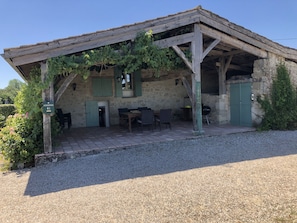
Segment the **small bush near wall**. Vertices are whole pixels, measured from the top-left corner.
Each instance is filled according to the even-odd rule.
[[[15,106],[12,104],[2,104],[4,105],[0,105],[0,128],[2,128],[4,126],[6,118],[10,115],[13,115],[15,112]]]
[[[297,94],[296,90],[292,84],[290,80],[289,72],[284,64],[277,65],[277,76],[272,85],[272,89],[269,97],[262,99],[258,96],[258,101],[265,113],[263,120],[259,129],[262,130],[267,130],[271,129],[276,130],[297,129]]]

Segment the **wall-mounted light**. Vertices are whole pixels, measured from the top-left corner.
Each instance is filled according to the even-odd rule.
[[[77,84],[75,83],[73,83],[72,86],[73,91],[75,91],[77,86]]]

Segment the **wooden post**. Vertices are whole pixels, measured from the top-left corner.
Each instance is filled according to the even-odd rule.
[[[229,56],[227,60],[226,59],[225,57],[220,57],[219,62],[220,63],[219,70],[219,95],[226,94],[226,82],[225,84],[226,78],[226,73],[231,62],[233,55]]]
[[[43,113],[43,133],[44,149],[44,153],[51,153],[52,151],[52,146],[51,127],[51,116],[52,115]],[[43,102],[47,102],[48,101],[53,102],[54,100],[54,94],[53,83],[51,80],[51,82],[47,88],[43,90],[42,95]],[[45,83],[47,81],[48,75],[48,65],[46,61],[45,62],[41,62],[41,79],[42,83]]]
[[[193,99],[192,103],[193,125],[193,134],[196,135],[200,135],[204,133],[204,131],[202,128],[202,115],[201,94],[201,65],[203,58],[203,36],[197,23],[194,26],[194,39],[191,43],[192,53],[192,72],[193,70],[192,79],[192,89]]]

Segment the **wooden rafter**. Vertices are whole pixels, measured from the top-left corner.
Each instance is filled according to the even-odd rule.
[[[210,37],[219,39],[224,42],[239,49],[243,50],[249,53],[257,56],[263,58],[267,58],[268,55],[266,51],[258,48],[252,45],[246,43],[242,41],[231,37],[223,33],[213,29],[204,25],[201,24],[199,25],[203,34],[210,36]]]
[[[230,64],[228,67],[228,69],[238,70],[248,72],[250,72],[251,69],[247,67],[237,65],[233,64]],[[216,66],[219,67],[221,66],[220,62],[216,62]]]
[[[217,46],[220,41],[221,40],[217,39],[213,41],[204,51],[202,55],[203,60],[215,46]]]
[[[186,76],[182,76],[180,77],[187,92],[187,94],[191,102],[192,104],[193,102],[192,93],[192,89],[188,81],[185,77]]]
[[[180,35],[156,41],[153,43],[162,48],[168,48],[177,45],[179,45],[191,42],[193,40],[194,36],[194,34],[192,33],[188,33],[186,34]]]
[[[193,72],[193,67],[192,63],[188,60],[182,50],[177,46],[172,46],[172,47],[174,50],[181,58],[189,69]]]
[[[76,78],[77,74],[70,74],[64,81],[58,90],[55,94],[55,103],[57,103],[60,99],[63,94],[71,82]]]

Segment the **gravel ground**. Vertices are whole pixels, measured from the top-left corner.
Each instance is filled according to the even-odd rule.
[[[174,141],[156,144],[150,144],[125,150],[73,159],[25,170],[0,174],[0,222],[72,222],[143,222],[147,223],[158,222],[221,222],[235,223],[250,222],[268,223],[275,222],[297,222],[297,131],[272,131],[268,132],[254,132],[208,137],[202,137],[194,140]]]

